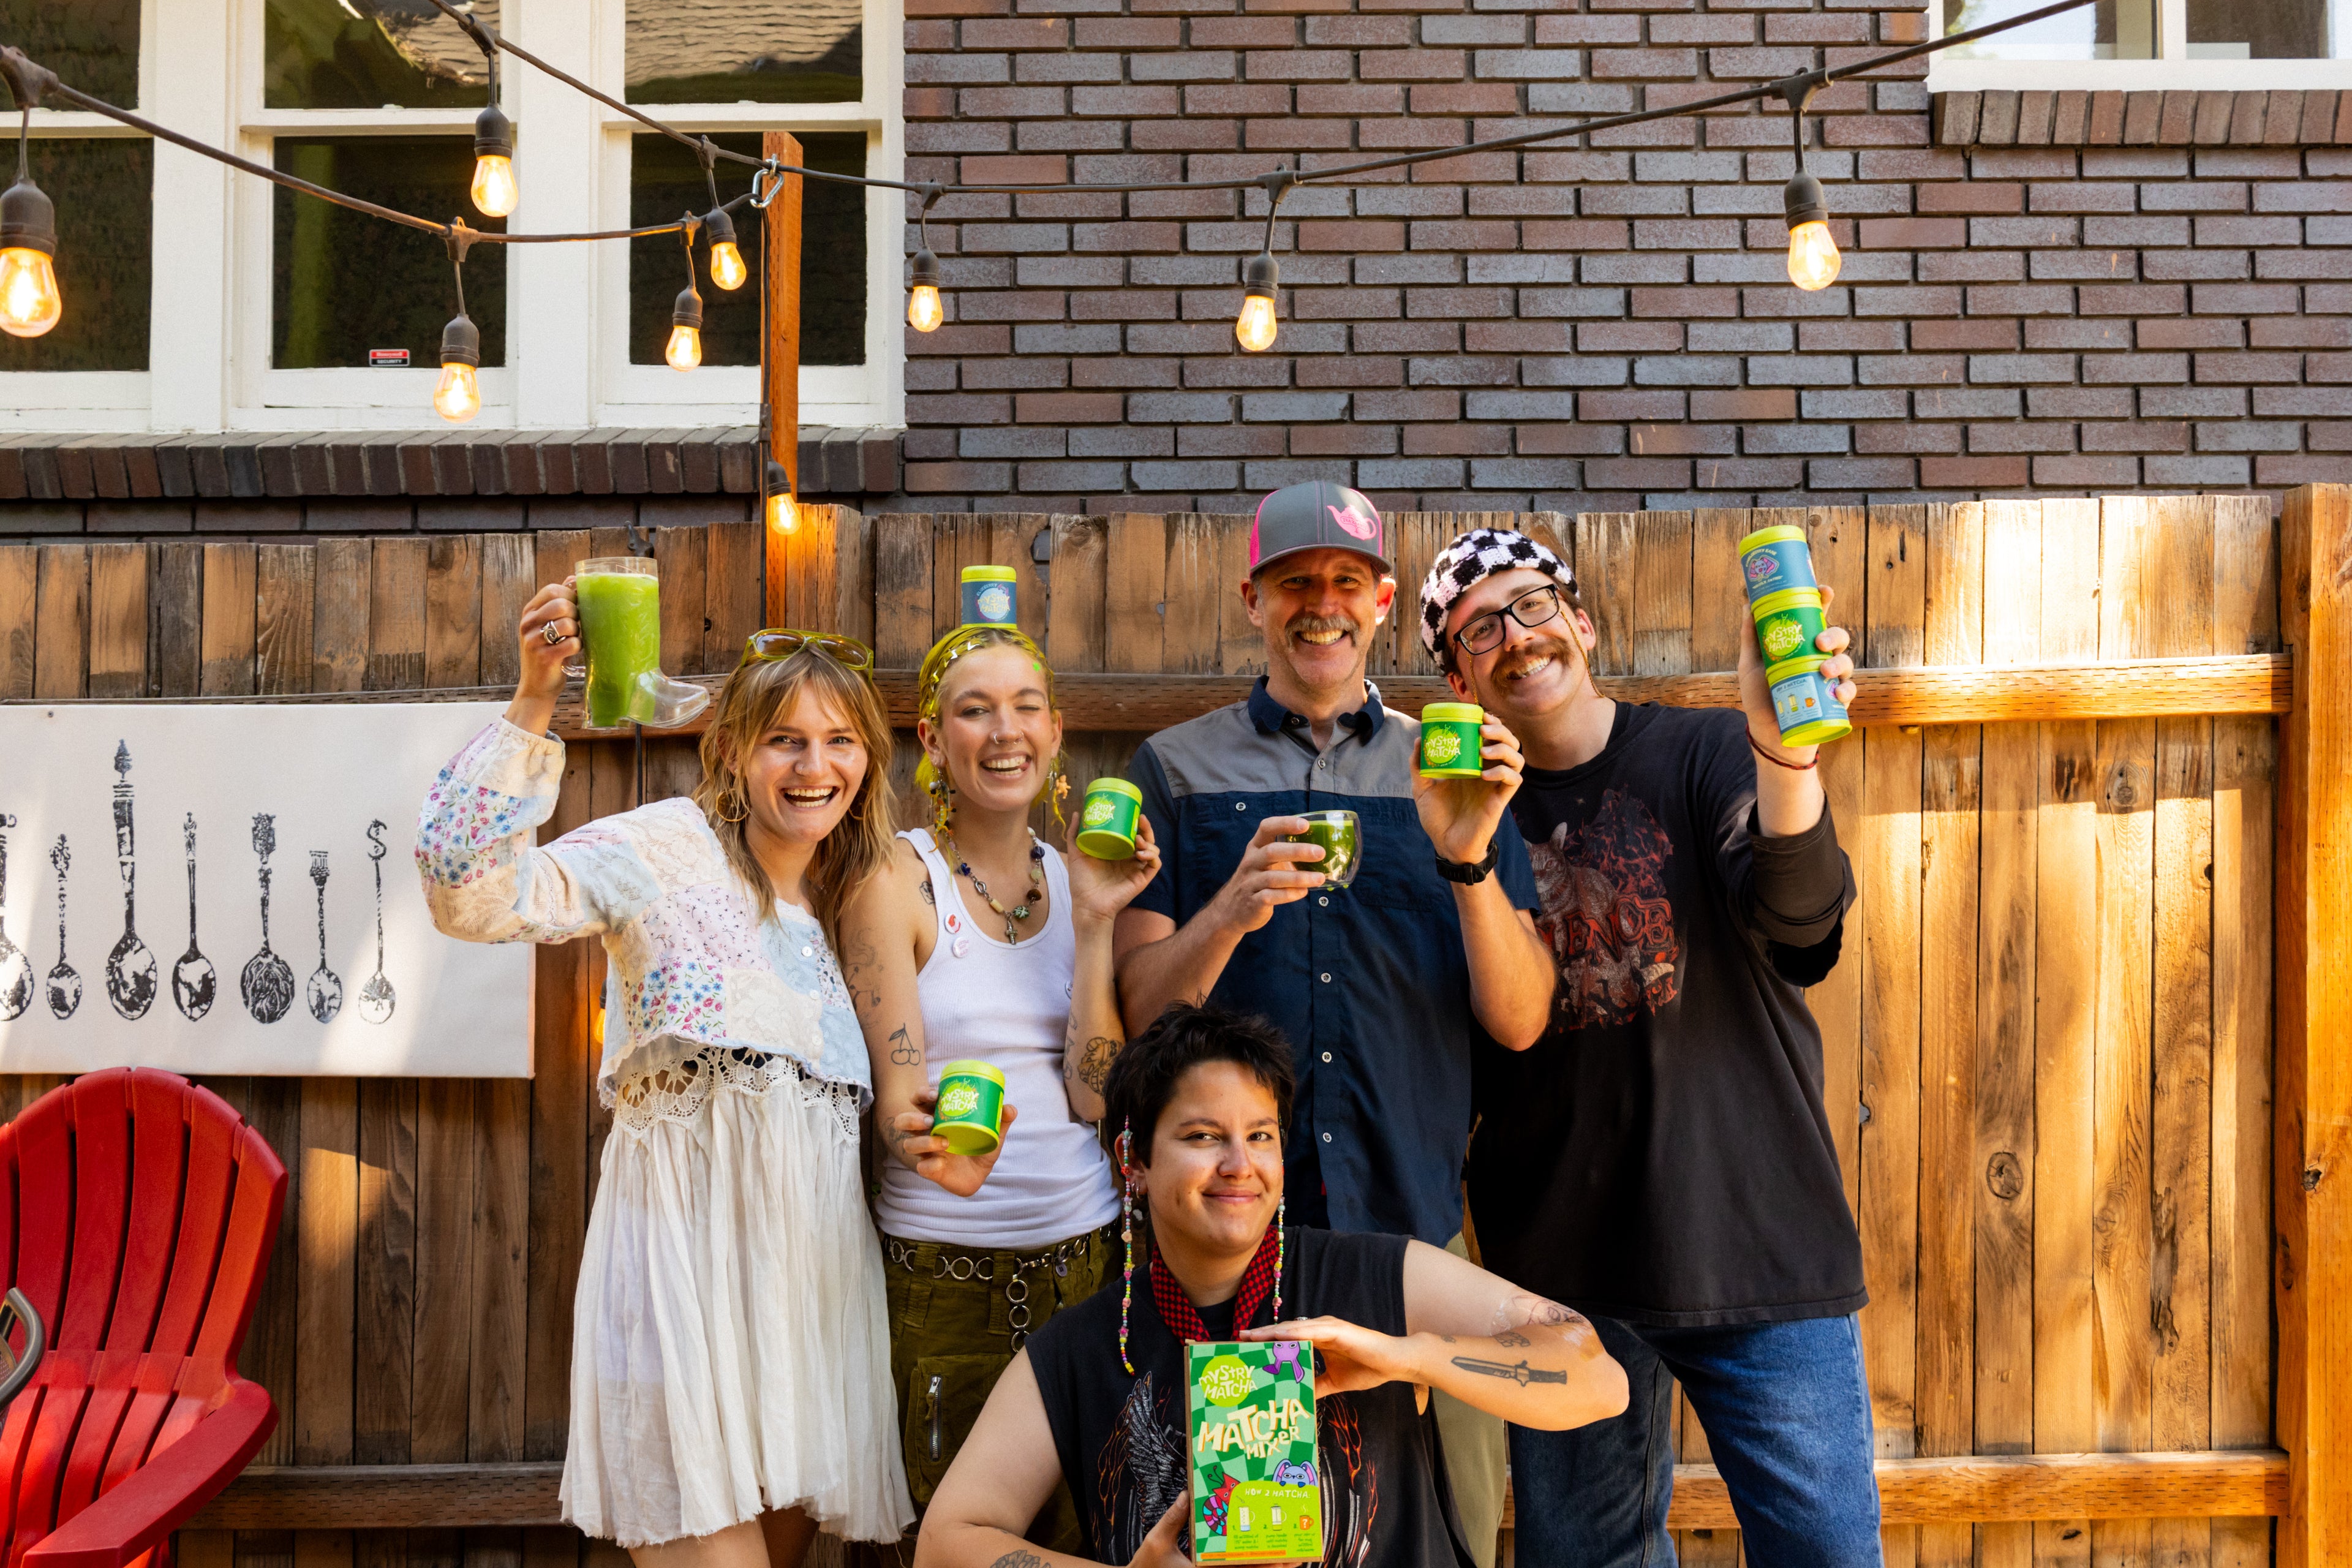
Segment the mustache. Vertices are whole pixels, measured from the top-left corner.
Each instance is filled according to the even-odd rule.
[[[1505,679],[1529,664],[1548,657],[1574,664],[1580,663],[1582,650],[1575,641],[1541,632],[1530,632],[1528,640],[1521,642],[1507,655],[1497,658],[1490,672],[1496,679]]]
[[[1304,613],[1293,618],[1285,628],[1287,635],[1302,635],[1315,632],[1336,631],[1361,638],[1362,624],[1350,617]]]

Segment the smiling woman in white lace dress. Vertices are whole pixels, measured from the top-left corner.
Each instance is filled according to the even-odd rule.
[[[871,652],[846,638],[772,630],[756,635],[713,706],[696,794],[604,817],[538,847],[533,832],[555,809],[564,748],[545,732],[579,636],[570,583],[543,587],[520,618],[522,673],[513,704],[443,769],[424,806],[416,857],[436,926],[464,940],[555,942],[601,936],[610,961],[599,1092],[613,1112],[576,1295],[570,1434],[561,1499],[567,1521],[628,1549],[639,1568],[797,1568],[818,1526],[850,1540],[895,1541],[912,1516],[897,1432],[880,1259],[858,1173],[857,1118],[872,1099],[873,1068],[833,953],[843,905],[892,855],[887,717],[870,681]]]

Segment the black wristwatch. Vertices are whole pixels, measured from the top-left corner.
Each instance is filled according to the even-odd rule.
[[[1499,859],[1500,830],[1491,838],[1488,850],[1479,861],[1467,863],[1452,861],[1440,855],[1435,857],[1435,868],[1441,877],[1457,884],[1473,885],[1483,881],[1492,873]]]

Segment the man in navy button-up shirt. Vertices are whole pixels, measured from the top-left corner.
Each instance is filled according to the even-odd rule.
[[[1520,777],[1517,744],[1501,725],[1488,722],[1483,779],[1443,782],[1416,776],[1417,722],[1387,711],[1365,678],[1371,642],[1396,591],[1376,512],[1353,490],[1316,483],[1276,492],[1259,508],[1242,599],[1265,637],[1268,671],[1247,700],[1158,734],[1139,751],[1130,773],[1164,856],[1165,869],[1118,919],[1118,981],[1129,1027],[1139,1031],[1172,999],[1202,999],[1265,1016],[1283,1030],[1295,1050],[1300,1088],[1286,1151],[1294,1223],[1407,1234],[1441,1247],[1461,1230],[1460,1175],[1471,1121],[1470,1045],[1480,1029],[1510,1049],[1526,1048],[1546,1028],[1555,972],[1528,912],[1539,904],[1524,845],[1504,815]],[[1325,889],[1315,847],[1284,842],[1308,809],[1353,809],[1361,820],[1361,864],[1348,889]]]

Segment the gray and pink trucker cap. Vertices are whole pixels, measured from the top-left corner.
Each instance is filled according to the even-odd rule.
[[[1384,522],[1371,502],[1358,490],[1327,481],[1310,481],[1285,487],[1267,495],[1258,505],[1249,540],[1249,571],[1252,577],[1280,558],[1318,547],[1348,550],[1376,562],[1385,575],[1395,571],[1386,551]]]

